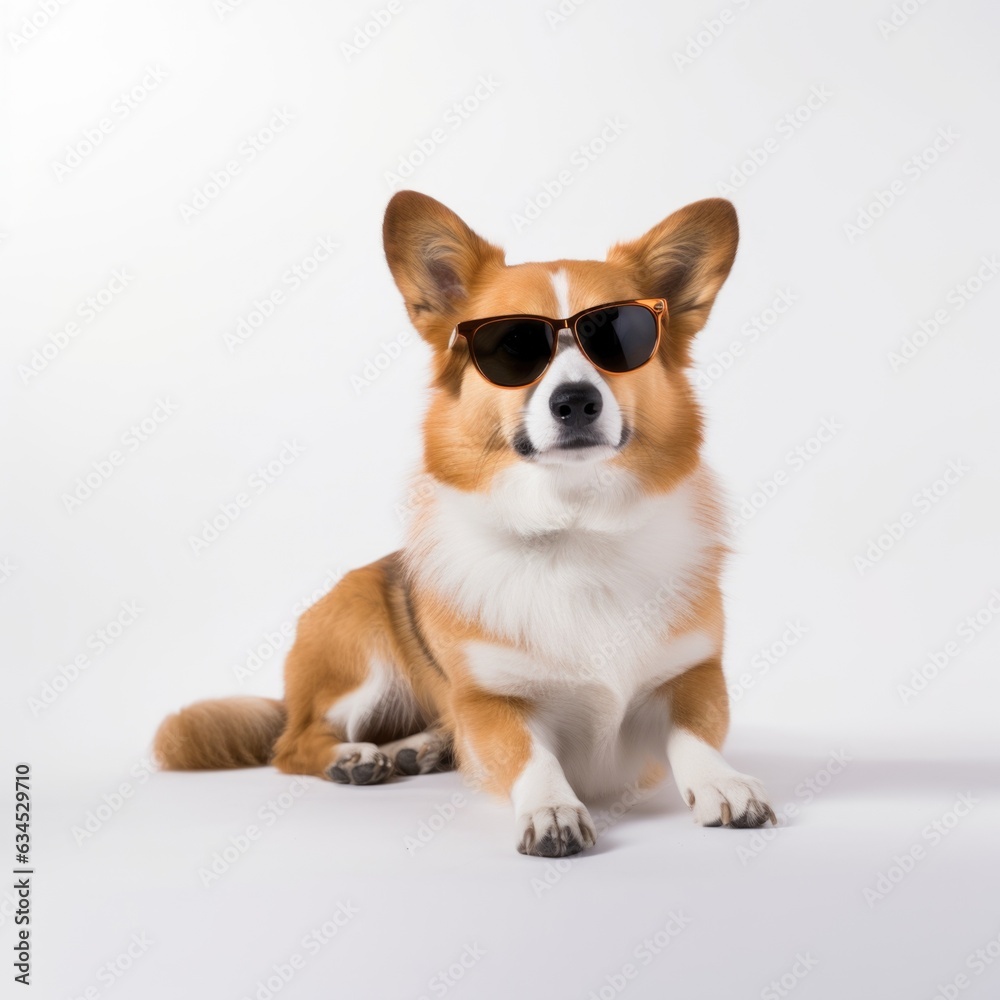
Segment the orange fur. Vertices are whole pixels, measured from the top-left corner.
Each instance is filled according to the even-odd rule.
[[[252,767],[270,763],[275,743],[285,724],[285,711],[282,702],[253,696],[200,701],[166,718],[160,726],[154,739],[154,753],[163,768],[175,770],[195,770]]]
[[[721,749],[727,733],[729,724],[729,709],[728,696],[720,658],[716,656],[668,682],[661,690],[668,698],[673,724],[689,731],[716,749]]]

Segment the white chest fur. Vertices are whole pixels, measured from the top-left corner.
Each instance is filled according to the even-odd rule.
[[[489,495],[468,494],[437,484],[413,525],[408,550],[417,577],[461,613],[526,654],[532,665],[524,681],[548,678],[557,683],[602,678],[625,694],[627,687],[669,677],[673,656],[666,647],[711,566],[720,540],[704,513],[706,493],[713,489],[710,475],[701,469],[668,495],[643,497],[627,471],[591,466],[538,467],[524,463],[507,470]],[[517,686],[516,668],[493,669],[490,685]]]
[[[716,652],[713,637],[692,628],[686,613],[714,570],[721,537],[707,512],[714,499],[714,484],[708,471],[701,468],[668,495],[643,497],[628,472],[593,466],[536,467],[524,463],[505,472],[489,495],[467,494],[438,484],[422,493],[426,503],[413,521],[407,552],[419,581],[470,619],[477,621],[501,641],[472,643],[464,650],[469,670],[485,690],[528,698],[535,705],[531,729],[558,757],[575,789],[601,794],[636,778],[645,758],[665,750],[667,716],[662,703],[650,709],[645,697],[656,687]]]

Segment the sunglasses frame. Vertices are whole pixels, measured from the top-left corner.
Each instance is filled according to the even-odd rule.
[[[454,328],[447,348],[452,349],[460,337],[465,338],[470,357],[477,371],[490,384],[502,389],[523,389],[537,384],[550,368],[558,350],[559,334],[567,328],[572,333],[575,343],[587,361],[604,374],[613,376],[629,374],[640,369],[656,356],[662,337],[665,322],[668,318],[667,301],[663,298],[646,298],[617,301],[589,307],[565,319],[557,319],[535,314],[510,314],[460,322]],[[554,334],[551,354],[540,374],[533,380],[522,385],[509,386],[496,383],[483,372],[479,365],[472,347],[474,334],[485,325],[512,320],[537,320],[547,324],[553,328]],[[615,372],[603,368],[592,360],[584,348],[577,329],[578,323],[589,314],[626,305],[645,307],[654,317],[657,324],[656,341],[649,357],[639,365],[626,371]]]

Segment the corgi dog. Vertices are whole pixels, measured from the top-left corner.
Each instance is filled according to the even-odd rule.
[[[506,265],[503,251],[473,232],[454,212],[424,194],[404,190],[390,199],[382,226],[386,259],[413,325],[433,352],[431,397],[423,426],[423,462],[402,549],[346,575],[301,618],[285,667],[284,700],[246,697],[197,702],[164,720],[154,746],[165,769],[208,769],[272,764],[283,772],[361,786],[456,765],[477,784],[511,799],[517,851],[550,858],[573,855],[595,844],[596,828],[585,804],[655,782],[669,769],[697,824],[753,828],[776,820],[760,781],[735,770],[719,753],[728,728],[728,697],[721,661],[724,619],[719,577],[727,547],[719,488],[701,459],[702,421],[686,372],[692,338],[702,329],[738,248],[737,218],[730,202],[712,197],[680,209],[634,241],[614,245],[604,261],[574,260]]]

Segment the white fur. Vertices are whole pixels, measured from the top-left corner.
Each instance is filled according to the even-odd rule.
[[[570,786],[557,757],[537,740],[533,740],[531,756],[511,790],[511,797],[515,815],[516,841],[520,850],[530,850],[534,844],[546,837],[567,842],[571,840],[580,846],[576,849],[591,847],[596,840],[596,831],[591,816]]]
[[[532,730],[557,756],[566,779],[578,793],[588,798],[614,793],[637,781],[648,759],[664,761],[670,710],[666,700],[648,701],[652,690],[711,656],[718,649],[709,636],[700,632],[691,632],[658,644],[646,658],[610,639],[586,662],[575,664],[542,661],[518,650],[486,643],[469,643],[465,648],[468,667],[479,685],[489,691],[525,698],[533,705]]]
[[[582,805],[568,783],[558,760],[550,750],[540,745],[537,741],[533,741],[531,756],[511,790],[511,798],[516,814],[529,813],[541,808],[559,803],[576,807]]]
[[[737,772],[718,751],[690,732],[680,727],[672,727],[667,744],[667,755],[678,790],[692,809],[695,821],[702,825],[717,825],[728,821],[723,814],[724,803],[731,818],[741,817],[749,810],[770,809],[763,786],[757,779]]]
[[[710,475],[701,469],[669,494],[645,498],[628,472],[614,468],[558,467],[519,463],[500,475],[489,495],[464,493],[439,484],[425,496],[425,506],[414,522],[407,550],[419,581],[463,614],[510,644],[471,643],[465,652],[470,670],[483,687],[497,693],[527,696],[535,706],[534,720],[578,793],[593,795],[616,791],[637,777],[647,756],[665,757],[668,705],[645,698],[654,688],[718,651],[707,634],[687,631],[685,615],[704,587],[720,537],[701,514],[700,497],[713,490]]]
[[[565,269],[559,269],[551,274],[551,281],[558,305],[559,315],[552,318],[563,319],[568,318],[572,311],[570,303],[569,278]]]
[[[720,537],[700,515],[699,490],[711,488],[707,472],[697,472],[669,494],[645,498],[627,472],[609,468],[543,467],[520,462],[499,475],[491,494],[466,493],[436,483],[414,523],[407,551],[417,578],[467,617],[481,622],[487,629],[549,662],[580,666],[621,632],[619,658],[648,656],[700,593]],[[651,602],[653,615],[641,629],[634,624]]]
[[[700,631],[687,632],[674,639],[660,642],[645,655],[638,655],[637,647],[646,645],[642,634],[659,627],[659,619],[635,614],[632,625],[619,629],[584,661],[547,660],[542,671],[536,658],[515,648],[479,642],[468,643],[465,650],[470,671],[484,689],[514,697],[539,698],[548,695],[565,696],[565,685],[572,685],[573,697],[595,698],[606,718],[619,724],[628,709],[649,692],[707,659],[718,650],[710,636]]]
[[[360,739],[365,727],[365,723],[375,715],[396,719],[403,724],[419,720],[419,712],[410,685],[393,666],[374,657],[370,662],[365,680],[359,687],[340,697],[326,713],[326,720],[339,732],[344,732],[347,741],[355,742]]]

